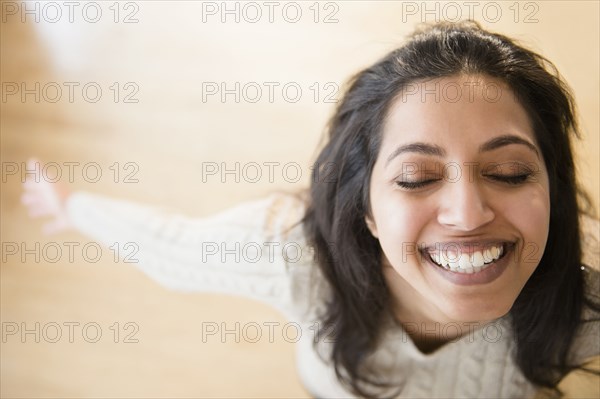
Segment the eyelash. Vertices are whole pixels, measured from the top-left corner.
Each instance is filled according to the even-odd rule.
[[[516,185],[524,183],[532,174],[533,173],[525,173],[527,174],[513,175],[504,176],[500,175],[488,175],[487,177],[492,179],[493,180],[504,182],[511,185]]]
[[[487,177],[495,181],[502,182],[511,185],[518,185],[523,183],[534,173],[527,173],[525,174],[504,176],[502,175],[487,175]],[[402,188],[410,190],[414,190],[425,187],[430,184],[442,180],[440,179],[430,179],[416,182],[407,182],[397,181],[396,184]]]
[[[425,180],[417,182],[408,182],[396,181],[397,185],[405,189],[413,190],[416,189],[421,188],[433,182],[439,181],[441,179],[428,179],[430,180]]]

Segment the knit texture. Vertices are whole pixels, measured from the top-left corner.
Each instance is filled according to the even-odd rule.
[[[308,247],[299,222],[304,210],[302,201],[292,195],[274,194],[260,200],[248,202],[208,218],[190,219],[156,207],[149,207],[78,191],[69,198],[67,208],[70,219],[77,229],[106,246],[118,245],[122,254],[132,254],[132,247],[138,250],[131,256],[139,262],[133,264],[154,280],[169,289],[191,292],[215,292],[254,298],[278,309],[290,320],[301,325],[301,337],[297,344],[297,367],[301,381],[309,392],[316,397],[354,397],[336,378],[332,365],[318,357],[312,344],[319,327],[317,315],[323,308],[328,291],[314,262],[314,252]],[[512,360],[515,344],[507,315],[486,325],[482,326],[428,354],[420,352],[400,325],[390,322],[385,327],[382,343],[369,358],[382,380],[394,383],[400,391],[400,397],[413,398],[525,398],[534,396],[538,389],[526,380]],[[584,261],[594,292],[598,295],[599,222],[586,217],[582,222],[584,233]],[[600,353],[600,334],[597,323],[588,324],[579,336],[573,351],[575,360],[583,360]],[[325,339],[320,347],[326,354],[332,344]]]

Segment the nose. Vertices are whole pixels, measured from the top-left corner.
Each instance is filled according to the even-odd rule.
[[[476,181],[469,181],[469,179],[462,178],[457,181],[451,182],[446,182],[446,188],[442,194],[441,205],[438,212],[438,222],[442,225],[457,231],[473,231],[491,222],[495,217],[495,213],[489,204],[488,198]]]

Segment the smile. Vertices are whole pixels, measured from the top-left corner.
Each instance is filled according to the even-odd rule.
[[[492,266],[502,259],[512,247],[514,243],[506,242],[498,242],[482,246],[481,245],[475,246],[463,246],[448,244],[441,248],[422,250],[422,255],[429,259],[432,263],[448,271],[465,274],[469,274],[478,273]]]
[[[439,266],[457,273],[477,273],[484,270],[492,265],[506,254],[506,247],[509,243],[497,243],[499,244],[489,245],[476,251],[473,247],[469,250],[462,250],[457,246],[426,252],[432,262]]]
[[[501,276],[511,263],[510,256],[516,246],[516,242],[505,242],[495,241],[483,245],[448,244],[444,245],[443,250],[421,249],[422,258],[439,276],[453,284],[465,286],[489,284]]]

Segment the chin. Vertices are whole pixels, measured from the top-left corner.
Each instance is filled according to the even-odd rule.
[[[448,317],[450,319],[462,322],[487,322],[505,316],[510,311],[513,302],[508,303],[490,302],[487,303],[483,301],[470,301],[462,306],[455,306],[447,307],[448,302],[441,304],[443,311]]]

